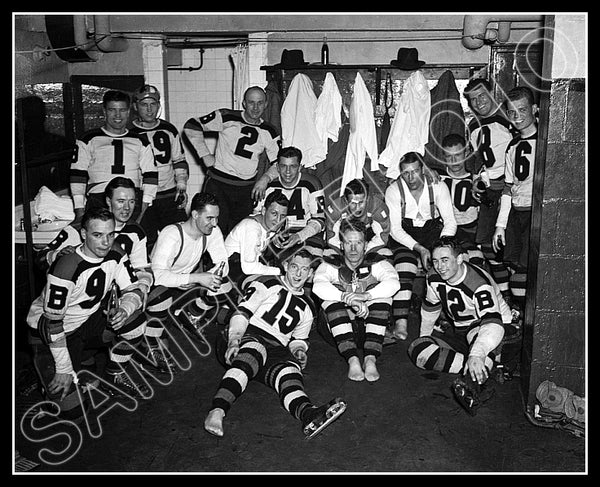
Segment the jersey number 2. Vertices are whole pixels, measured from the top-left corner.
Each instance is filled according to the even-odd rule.
[[[258,132],[255,128],[248,126],[243,126],[240,131],[245,137],[240,138],[235,149],[234,153],[239,156],[249,159],[252,159],[253,153],[245,149],[246,146],[255,144],[258,139]]]

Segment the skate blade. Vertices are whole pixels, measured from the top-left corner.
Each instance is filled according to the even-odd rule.
[[[334,421],[346,410],[347,405],[344,401],[340,401],[333,404],[326,412],[326,420],[318,426],[313,422],[312,422],[304,428],[304,433],[307,440],[313,438],[330,424]]]
[[[469,395],[469,391],[465,383],[459,382],[455,382],[452,386],[452,390],[457,401],[468,414],[472,416],[475,416],[479,405],[478,401],[475,400],[475,398]]]

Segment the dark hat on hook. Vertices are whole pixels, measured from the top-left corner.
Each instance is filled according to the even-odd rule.
[[[281,56],[281,62],[275,65],[274,67],[281,68],[292,68],[296,67],[305,66],[310,63],[304,61],[303,52],[302,50],[291,50],[283,49]]]
[[[401,69],[408,70],[414,70],[418,69],[424,65],[426,62],[418,59],[419,56],[417,48],[399,48],[397,55],[397,59],[391,61],[390,64]]]

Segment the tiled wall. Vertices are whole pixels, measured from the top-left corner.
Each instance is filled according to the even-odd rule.
[[[144,46],[144,73],[146,81],[156,86],[163,94],[163,111],[161,117],[171,122],[181,131],[184,123],[191,117],[204,115],[218,108],[233,108],[233,65],[230,59],[231,47],[204,48],[202,58],[199,49],[182,49],[182,65],[170,67],[196,68],[202,64],[201,69],[185,70],[166,69],[166,48],[158,41],[145,41]],[[251,36],[248,49],[249,65],[249,85],[267,86],[265,72],[260,70],[260,66],[266,64],[266,41],[264,36]],[[200,167],[189,158],[190,166],[189,193],[193,194],[200,190],[204,178]],[[207,139],[208,147],[214,151],[215,139]]]

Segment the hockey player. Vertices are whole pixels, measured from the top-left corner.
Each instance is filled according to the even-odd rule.
[[[133,217],[139,222],[148,206],[152,203],[156,195],[158,180],[158,172],[151,146],[147,141],[127,129],[131,101],[129,95],[121,91],[109,90],[103,95],[104,126],[86,132],[77,142],[76,149],[70,169],[70,188],[73,201],[76,220],[80,219],[85,209],[94,206],[104,206],[104,191],[106,186],[115,176],[120,175],[132,180],[136,188],[137,206]]]
[[[475,184],[473,195],[481,204],[479,211],[476,240],[490,266],[491,273],[504,295],[509,296],[509,275],[508,270],[502,261],[502,257],[492,247],[491,241],[494,233],[496,220],[498,215],[500,198],[504,187],[505,159],[506,148],[513,137],[510,124],[501,109],[502,103],[498,103],[494,96],[490,82],[481,78],[474,78],[465,87],[464,94],[474,114],[468,125],[468,138],[472,147],[479,155],[479,164],[470,169],[476,176],[475,182],[480,181],[485,189],[478,190],[479,184]]]
[[[40,296],[32,303],[27,318],[34,351],[34,362],[49,398],[60,402],[76,392],[72,386],[81,368],[81,358],[85,349],[101,346],[104,342],[103,337],[106,329],[112,330],[129,347],[114,347],[110,349],[110,360],[106,368],[107,377],[114,387],[136,397],[147,397],[148,389],[144,383],[138,383],[126,372],[125,368],[144,332],[144,316],[139,312],[149,290],[148,284],[138,279],[127,256],[120,248],[113,246],[115,222],[113,214],[106,208],[92,208],[84,213],[81,222],[82,243],[72,252],[55,261],[48,271],[46,285]],[[114,280],[121,290],[121,297],[115,309],[108,315],[104,313],[102,303]],[[49,351],[52,359],[47,358]]]
[[[306,438],[312,438],[340,416],[346,408],[346,403],[339,397],[320,407],[314,406],[304,390],[302,371],[307,363],[308,339],[314,317],[314,305],[303,289],[304,283],[314,272],[312,255],[306,249],[300,249],[283,264],[285,272],[283,276],[261,276],[249,282],[245,289],[245,293],[229,323],[228,333],[218,336],[217,357],[228,368],[221,380],[204,423],[205,430],[216,436],[223,436],[223,420],[235,401],[241,396],[250,380],[256,380],[275,390],[279,396],[281,405],[295,418],[300,421]]]
[[[219,199],[221,215],[219,223],[222,233],[226,236],[235,225],[252,212],[254,200],[259,199],[255,190],[256,178],[260,156],[265,152],[269,163],[275,162],[280,146],[280,136],[273,127],[261,118],[267,104],[266,92],[256,85],[247,89],[244,95],[243,110],[218,109],[204,116],[189,119],[184,125],[182,137],[183,143],[198,164],[203,163],[207,171],[203,191],[213,194]],[[218,132],[218,139],[214,156],[210,152],[205,141],[204,132]],[[271,165],[268,179],[273,180],[278,176],[275,167]]]
[[[159,231],[169,224],[185,221],[187,218],[186,209],[188,201],[187,184],[189,177],[189,167],[185,157],[179,133],[175,126],[165,120],[159,118],[159,112],[161,108],[161,100],[160,93],[157,88],[151,85],[145,84],[134,93],[134,108],[137,114],[137,119],[133,120],[131,132],[142,135],[152,147],[158,169],[158,187],[155,199],[145,213],[140,225],[146,230],[149,252],[155,242]]]
[[[367,241],[366,253],[372,252],[391,257],[391,251],[386,247],[389,235],[389,211],[387,205],[377,193],[371,192],[368,183],[360,179],[354,179],[347,184],[342,197],[334,199],[326,208],[327,224],[327,243],[330,249],[325,253],[330,256],[336,253],[341,253],[339,234],[340,224],[343,219],[358,219],[365,223],[367,231],[366,237]]]
[[[276,164],[278,178],[267,185],[265,197],[274,192],[282,193],[289,201],[286,219],[286,232],[282,235],[284,239],[280,243],[281,249],[273,259],[285,261],[286,255],[291,255],[296,250],[301,247],[307,248],[314,256],[319,257],[323,256],[325,222],[323,189],[319,180],[308,172],[301,170],[302,152],[297,148],[290,146],[280,150]],[[259,213],[262,209],[265,200],[260,200],[255,209],[255,213]],[[271,260],[267,256],[267,261]]]
[[[483,388],[497,360],[497,355],[504,333],[504,324],[511,324],[510,310],[493,278],[483,269],[464,261],[460,247],[455,237],[443,237],[432,244],[432,269],[428,272],[426,294],[421,307],[421,320],[419,337],[410,344],[408,351],[411,361],[421,369],[465,375],[465,380],[458,378],[452,387],[457,399],[470,414],[474,414],[478,406],[493,393],[493,387]],[[433,328],[442,309],[454,327],[441,333]]]
[[[330,259],[326,259],[318,268],[313,279],[313,293],[323,300],[322,306],[325,316],[325,322],[319,321],[319,330],[326,339],[332,337],[339,353],[348,363],[348,379],[355,381],[377,381],[380,377],[376,364],[377,358],[381,355],[386,326],[390,318],[392,297],[400,288],[398,276],[393,266],[383,257],[375,255],[371,258],[365,258],[366,238],[365,240],[366,226],[361,220],[343,220],[340,229],[340,238],[343,255],[337,255]],[[359,358],[359,349],[363,350],[363,367]]]

